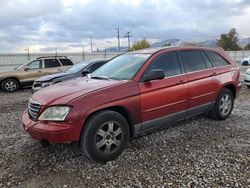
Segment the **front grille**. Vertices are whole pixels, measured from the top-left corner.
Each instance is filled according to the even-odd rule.
[[[38,119],[38,116],[41,108],[41,104],[38,104],[40,103],[33,101],[35,100],[30,99],[28,103],[28,112],[31,119],[36,120]]]
[[[34,82],[33,86],[34,84],[34,87],[42,87],[42,82]]]

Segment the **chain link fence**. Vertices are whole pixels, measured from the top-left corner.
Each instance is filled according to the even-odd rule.
[[[43,56],[56,56],[54,55],[62,56],[66,56],[72,59],[74,63],[76,63],[87,60],[96,59],[109,59],[119,54],[120,53],[115,52],[113,53],[97,52],[93,53],[73,52],[66,52],[64,53],[56,53],[58,54],[52,53],[29,53],[31,54],[25,53],[0,53],[0,72],[3,72],[11,70],[16,67],[24,63],[26,63],[38,57]],[[249,57],[250,55],[250,51],[228,51],[230,57],[234,59],[238,63],[242,61],[245,57]]]

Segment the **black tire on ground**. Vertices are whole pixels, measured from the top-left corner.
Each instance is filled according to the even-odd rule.
[[[226,88],[223,88],[220,93],[213,108],[212,109],[209,113],[209,115],[212,119],[219,120],[224,120],[228,118],[230,116],[234,106],[234,97],[232,91]]]
[[[248,85],[247,86],[250,90],[250,85]]]
[[[84,127],[82,131],[80,143],[81,143],[81,149],[86,156],[91,160],[98,162],[105,162],[110,161],[114,159],[120,155],[125,148],[128,142],[130,135],[129,127],[128,123],[124,117],[119,113],[114,111],[108,110],[98,112],[89,118]]]
[[[5,92],[14,92],[19,90],[20,89],[20,85],[18,81],[18,80],[10,78],[8,79],[6,79],[2,81],[1,86],[2,90]]]

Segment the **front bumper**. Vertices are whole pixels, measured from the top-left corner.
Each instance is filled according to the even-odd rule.
[[[244,77],[244,84],[250,86],[250,75],[249,74],[245,74]]]
[[[61,143],[63,143],[77,141],[80,139],[81,127],[80,125],[74,124],[75,125],[65,122],[50,122],[34,121],[30,119],[27,110],[23,112],[23,126],[24,130],[30,134],[32,138],[36,140],[41,141],[45,140],[52,144]]]

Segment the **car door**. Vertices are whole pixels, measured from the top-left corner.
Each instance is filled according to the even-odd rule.
[[[61,72],[62,70],[62,66],[60,62],[56,59],[44,59],[44,67],[45,67],[44,71],[44,75],[52,74],[54,73]]]
[[[161,80],[155,80],[148,82],[140,82],[139,85],[140,92],[141,104],[142,131],[149,129],[151,129],[165,125],[166,122],[173,121],[179,119],[185,118],[186,114],[187,106],[187,80],[186,75],[182,73],[178,57],[176,52],[169,52],[161,54],[153,60],[144,73],[147,74],[150,70],[155,69],[160,69],[164,70],[165,78]]]
[[[216,67],[214,67],[203,51],[199,50],[181,50],[180,53],[181,60],[188,79],[188,97],[189,95],[188,104],[188,117],[196,114],[200,114],[209,110],[216,98],[217,93],[216,92],[219,85],[220,85]]]
[[[64,58],[60,58],[59,60],[62,65],[61,69],[64,70],[65,70],[72,66],[73,64],[73,63],[70,59]]]
[[[24,67],[20,74],[21,80],[23,86],[27,86],[32,85],[34,80],[38,77],[42,76],[43,75],[42,68],[42,60],[35,60],[31,62]]]

